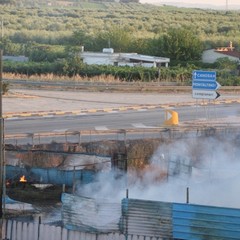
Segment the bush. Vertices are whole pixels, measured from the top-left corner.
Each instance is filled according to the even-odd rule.
[[[40,75],[51,74],[59,76],[65,76],[69,77],[78,76],[85,78],[93,78],[97,76],[106,76],[107,79],[109,75],[115,79],[130,82],[138,81],[145,82],[155,81],[170,82],[174,82],[178,83],[182,85],[191,85],[192,79],[192,71],[198,69],[205,69],[210,71],[214,70],[211,68],[200,68],[197,66],[188,64],[184,68],[180,65],[173,67],[167,68],[163,67],[159,69],[157,68],[134,67],[124,66],[96,65],[87,65],[82,62],[80,58],[70,58],[63,61],[57,61],[52,63],[46,62],[23,62],[25,63],[8,62],[4,63],[3,69],[5,73],[22,74],[29,76],[34,75]],[[219,83],[223,86],[228,86],[232,85],[236,86],[240,85],[240,78],[237,70],[233,71],[234,70],[224,69],[218,70],[214,69],[217,73],[217,79]]]
[[[9,90],[9,84],[5,82],[3,82],[2,89],[2,91],[3,95],[7,93]]]

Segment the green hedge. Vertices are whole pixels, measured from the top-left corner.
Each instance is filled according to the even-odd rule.
[[[123,81],[135,81],[148,82],[152,81],[175,82],[182,85],[191,85],[192,79],[192,71],[198,69],[204,69],[199,66],[191,65],[187,65],[183,67],[179,65],[174,67],[167,68],[163,67],[159,69],[155,68],[136,67],[122,66],[96,65],[74,64],[66,61],[53,62],[55,63],[43,62],[39,63],[31,62],[24,63],[8,62],[4,62],[3,67],[3,71],[7,73],[24,74],[29,76],[33,75],[52,74],[62,76],[66,76],[71,77],[77,75],[84,77],[89,77],[89,78],[102,75],[111,76],[114,78],[119,79]],[[238,70],[220,69],[214,69],[214,71],[217,71],[217,81],[223,86],[235,86],[240,85],[240,78]],[[210,71],[213,69],[205,69]],[[160,69],[160,75],[158,74]]]

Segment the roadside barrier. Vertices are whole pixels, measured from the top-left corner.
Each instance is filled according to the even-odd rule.
[[[167,126],[162,126],[154,128],[128,129],[106,130],[90,130],[56,131],[50,132],[32,133],[10,134],[5,135],[4,138],[5,144],[11,144],[16,145],[29,144],[34,145],[39,144],[57,142],[62,143],[76,143],[80,145],[83,142],[92,142],[110,140],[114,140],[125,141],[133,139],[146,139],[150,138],[161,139],[192,137],[209,136],[216,134],[240,134],[240,122],[238,121],[231,123],[223,122],[220,121],[216,122],[212,122],[206,123],[201,122],[197,123],[182,123],[177,125]]]

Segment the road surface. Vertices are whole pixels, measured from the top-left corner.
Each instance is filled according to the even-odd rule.
[[[240,117],[239,107],[240,99],[239,95],[225,95],[216,101],[202,101],[193,99],[191,93],[187,94],[178,94],[174,95],[170,94],[148,93],[112,93],[90,92],[68,91],[52,91],[30,90],[16,90],[3,98],[3,112],[5,116],[5,134],[20,134],[18,133],[30,134],[46,132],[60,132],[71,131],[94,130],[138,129],[149,129],[163,126],[166,114],[166,110],[171,109],[178,112],[179,118],[179,123],[203,120],[205,125],[209,121],[225,118],[227,123],[232,119]]]

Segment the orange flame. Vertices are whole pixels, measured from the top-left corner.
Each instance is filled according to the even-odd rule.
[[[24,175],[22,177],[21,176],[19,181],[22,182],[27,182],[27,181]]]

